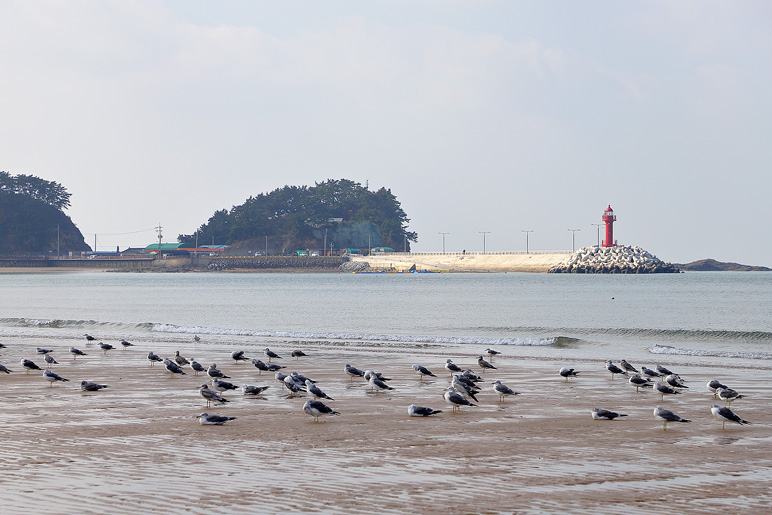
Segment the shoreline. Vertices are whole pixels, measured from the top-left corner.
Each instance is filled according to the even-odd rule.
[[[501,347],[504,353],[492,362],[498,369],[482,373],[473,355],[483,349],[447,350],[303,344],[308,356],[297,361],[288,356],[295,343],[269,343],[284,359],[274,361],[314,379],[336,401],[324,401],[342,414],[316,422],[300,408],[309,397],[290,397],[270,373],[259,374],[251,363],[230,360],[230,352],[238,348],[263,361],[263,341],[241,347],[205,342],[179,342],[152,333],[128,349],[104,352],[80,339],[53,343],[54,371],[71,381],[49,386],[38,372],[25,374],[18,363],[23,356],[45,365],[34,349],[41,343],[31,337],[4,337],[0,361],[15,372],[0,375],[5,399],[2,458],[6,464],[4,479],[9,493],[3,501],[10,511],[23,512],[34,503],[37,511],[96,513],[144,512],[156,508],[162,494],[166,513],[204,513],[216,510],[235,514],[292,509],[312,513],[406,513],[597,513],[599,498],[606,507],[629,510],[631,501],[690,514],[750,510],[772,505],[767,476],[772,463],[772,413],[767,409],[772,399],[767,370],[683,365],[683,358],[651,357],[679,372],[690,388],[663,400],[651,390],[638,393],[620,376],[612,379],[601,363],[527,358],[527,349]],[[151,367],[145,356],[150,349],[160,356],[173,356],[175,350],[204,364],[216,362],[234,384],[270,385],[264,396],[253,398],[234,392],[223,394],[231,402],[208,409],[195,388],[206,381],[203,376],[170,377],[161,363]],[[441,396],[450,376],[442,367],[447,357],[485,377],[476,405],[453,414]],[[728,425],[724,431],[708,410],[715,401],[704,384],[715,377],[746,395],[731,408],[753,425]],[[342,372],[345,363],[387,374],[393,390],[374,394],[362,379],[351,379]],[[669,424],[666,432],[650,412],[659,404],[691,420],[690,424]],[[222,426],[200,426],[194,417],[204,411],[238,418]],[[594,421],[589,414],[595,406],[628,414],[622,421]],[[490,387],[497,378],[521,394],[501,402]],[[409,403],[443,410],[427,419],[407,416]],[[82,379],[111,385],[97,393],[82,393],[78,386]],[[567,382],[556,373],[561,366],[577,367],[581,376]],[[416,362],[429,368],[438,377],[421,380],[410,366]],[[73,360],[67,350],[72,344],[89,354]],[[38,486],[41,476],[46,478],[45,495]],[[721,488],[715,488],[715,477],[722,477]]]

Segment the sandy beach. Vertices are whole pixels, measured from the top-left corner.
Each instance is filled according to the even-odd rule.
[[[356,257],[351,257],[352,262],[366,262],[374,269],[391,268],[398,270],[407,270],[414,265],[420,270],[425,269],[430,271],[447,272],[491,272],[495,273],[512,272],[546,273],[550,267],[569,257],[570,253],[566,252],[538,253],[520,253],[488,254],[470,253],[423,254],[403,254],[399,253]]]
[[[448,358],[479,373],[475,348],[462,355],[430,347],[404,349],[322,344],[302,348],[309,356],[296,361],[288,356],[293,342],[270,345],[281,356],[285,372],[297,371],[315,380],[336,401],[327,403],[342,414],[316,422],[301,410],[307,396],[290,397],[270,373],[259,374],[251,363],[230,360],[231,347],[185,341],[135,341],[135,347],[104,352],[84,341],[62,341],[52,349],[59,364],[52,369],[71,381],[50,386],[39,372],[25,373],[18,362],[23,356],[45,366],[34,339],[3,338],[0,361],[14,372],[0,377],[3,389],[2,459],[3,511],[10,513],[274,513],[284,510],[314,513],[595,513],[602,511],[704,513],[771,511],[772,430],[770,371],[766,369],[705,368],[672,358],[665,364],[688,381],[689,389],[663,401],[651,390],[638,393],[622,377],[611,378],[601,362],[564,363],[528,358],[527,349],[508,349],[492,363],[499,369],[485,372],[478,405],[453,414],[441,396],[450,376],[442,366]],[[205,364],[216,362],[234,384],[270,385],[264,396],[254,398],[235,391],[224,395],[232,402],[208,409],[196,388],[207,380],[188,369],[186,376],[170,377],[161,363],[151,367],[146,357],[148,350],[170,357],[176,350]],[[733,402],[732,409],[753,425],[727,424],[725,431],[709,412],[715,400],[704,384],[715,377],[747,397]],[[390,376],[394,391],[373,393],[362,379],[351,380],[342,372],[346,363]],[[651,413],[660,404],[693,422],[669,425],[666,432]],[[224,426],[200,426],[195,416],[204,411],[238,417]],[[621,421],[594,421],[589,414],[594,406],[628,414]],[[497,378],[521,394],[500,403],[490,384]],[[410,403],[444,410],[430,418],[410,418],[406,412]],[[80,380],[110,384],[110,388],[93,394],[80,391]],[[423,364],[439,377],[421,381],[411,368],[412,363]],[[581,370],[580,377],[567,382],[556,373],[564,364]],[[247,356],[265,359],[261,343],[244,348]],[[73,344],[89,354],[73,360],[67,350]]]

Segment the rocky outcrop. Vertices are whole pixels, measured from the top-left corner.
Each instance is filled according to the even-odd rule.
[[[568,258],[553,266],[547,271],[551,273],[573,273],[596,274],[612,273],[631,274],[666,273],[676,273],[680,271],[678,267],[670,263],[666,263],[642,248],[635,246],[617,246],[615,247],[584,247],[572,254]]]
[[[741,264],[730,262],[722,262],[709,258],[689,263],[676,265],[683,270],[694,271],[772,271],[770,268],[762,266],[743,265]]]

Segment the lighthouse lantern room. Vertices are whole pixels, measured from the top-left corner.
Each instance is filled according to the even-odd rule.
[[[605,238],[602,245],[604,247],[613,247],[617,245],[617,241],[613,239],[613,222],[616,221],[616,217],[610,205],[603,213],[602,220],[606,225]]]

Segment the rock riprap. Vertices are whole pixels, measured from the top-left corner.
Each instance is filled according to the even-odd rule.
[[[590,274],[613,273],[639,274],[658,273],[676,273],[680,271],[678,267],[670,263],[664,262],[649,252],[637,246],[617,246],[613,247],[583,247],[564,260],[548,269],[548,273],[581,273]]]

